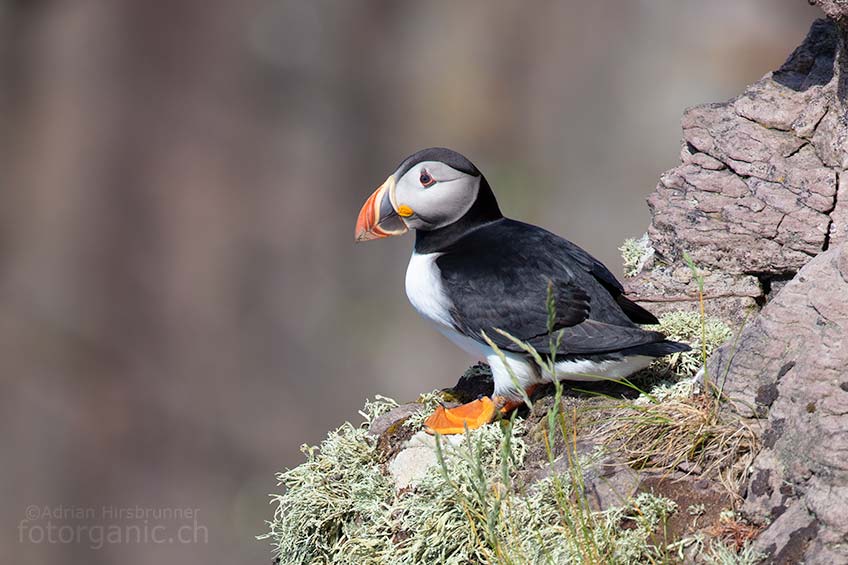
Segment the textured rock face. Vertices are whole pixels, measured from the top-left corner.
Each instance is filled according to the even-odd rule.
[[[847,242],[809,261],[742,333],[737,346],[725,345],[709,361],[710,374],[719,379],[738,412],[763,419],[763,448],[754,462],[744,510],[753,516],[772,522],[757,542],[759,548],[770,554],[775,562],[794,562],[803,557],[806,563],[848,563],[848,246]]]
[[[848,5],[842,0],[810,0],[810,3],[818,6],[830,17],[836,20],[841,21],[848,19]]]
[[[658,312],[697,304],[694,282],[680,271],[682,254],[687,252],[704,272],[707,306],[711,312],[733,322],[741,321],[747,308],[762,305],[773,293],[772,286],[784,283],[814,256],[848,238],[848,181],[842,171],[848,166],[848,150],[845,97],[848,72],[843,73],[840,62],[848,57],[836,57],[845,31],[832,21],[820,20],[813,25],[805,41],[778,70],[765,76],[735,99],[725,103],[697,106],[686,111],[682,119],[683,139],[680,165],[664,174],[649,201],[653,218],[648,234],[658,258],[630,283],[629,292]]]

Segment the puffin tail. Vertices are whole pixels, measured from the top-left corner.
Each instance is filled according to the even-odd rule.
[[[636,346],[623,350],[620,352],[626,356],[636,355],[652,357],[661,357],[675,353],[691,351],[691,347],[684,343],[667,340],[660,341]]]
[[[622,293],[614,297],[618,304],[631,321],[638,324],[654,325],[659,323],[658,319],[650,312],[638,304],[625,297]]]

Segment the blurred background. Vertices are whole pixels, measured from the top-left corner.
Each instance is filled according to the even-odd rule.
[[[782,63],[820,12],[798,0],[682,0],[522,2],[518,0],[337,2],[296,0],[258,1],[7,0],[0,3],[0,460],[0,553],[7,564],[271,563],[270,546],[252,537],[265,531],[275,472],[303,461],[299,445],[318,443],[329,429],[357,416],[364,399],[381,393],[405,401],[431,389],[451,385],[469,364],[467,357],[423,322],[405,302],[403,279],[413,237],[353,245],[353,225],[361,204],[406,155],[426,146],[444,145],[463,152],[487,175],[506,214],[544,226],[582,245],[620,274],[619,242],[644,232],[650,218],[644,200],[662,171],[678,163],[680,114],[686,106],[727,99]],[[106,508],[193,509],[208,538],[185,544],[117,539],[99,548],[77,525],[131,523]],[[58,516],[52,542],[44,509],[93,509],[95,516]],[[148,526],[183,524],[178,519],[148,514]]]

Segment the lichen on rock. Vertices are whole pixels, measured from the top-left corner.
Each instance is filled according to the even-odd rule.
[[[670,374],[675,382],[690,377],[694,377],[703,366],[703,359],[713,353],[713,351],[733,337],[733,330],[723,320],[710,316],[702,316],[696,312],[678,310],[669,312],[660,316],[658,330],[665,334],[668,339],[685,343],[691,346],[691,351],[679,353],[657,359],[649,370],[652,375],[666,375]]]
[[[664,558],[686,529],[667,537],[663,526],[678,507],[673,499],[663,496],[664,482],[647,480],[641,469],[663,467],[685,482],[692,469],[708,470],[715,445],[729,443],[723,438],[739,426],[716,421],[693,396],[693,377],[702,364],[701,339],[708,353],[731,334],[722,322],[679,311],[661,317],[659,328],[673,338],[695,343],[697,351],[659,360],[635,379],[636,384],[600,383],[593,390],[542,388],[531,411],[456,436],[434,437],[423,432],[423,419],[441,402],[465,402],[492,391],[491,371],[484,364],[469,368],[454,388],[423,394],[416,403],[400,404],[383,396],[365,404],[361,426],[346,424],[329,434],[319,447],[304,447],[306,462],[277,476],[284,491],[274,497],[277,509],[265,539],[271,539],[282,563],[516,563],[637,563]],[[613,445],[628,433],[655,438],[665,446],[668,433],[679,436],[673,444],[692,456],[679,460],[676,453],[663,453],[644,443],[636,459]],[[655,425],[682,416],[682,426]],[[711,437],[687,436],[692,425]],[[732,496],[718,495],[731,507]],[[688,437],[696,438],[697,447],[686,444]],[[665,401],[658,408],[645,405]]]
[[[647,233],[639,238],[626,238],[619,250],[622,255],[624,275],[627,277],[632,277],[639,273],[647,262],[653,257],[653,250]]]
[[[746,498],[741,512],[763,528],[751,547],[776,563],[848,563],[848,474],[846,464],[848,416],[845,406],[848,329],[848,129],[848,3],[816,0],[830,19],[816,21],[804,41],[778,70],[769,74],[728,103],[703,105],[687,111],[683,119],[684,140],[680,166],[665,174],[650,201],[654,219],[648,233],[660,260],[631,281],[631,291],[645,300],[678,294],[682,303],[694,308],[692,284],[672,276],[680,271],[676,258],[687,250],[711,277],[705,277],[707,304],[719,310],[726,321],[741,322],[745,310],[756,312],[737,338],[721,347],[710,359],[707,369],[727,400],[721,410],[749,418],[748,425],[758,430],[762,446],[739,493]]]
[[[561,389],[537,399],[532,410],[455,436],[429,436],[422,431],[421,413],[432,410],[436,395],[426,394],[419,402],[399,405],[386,397],[365,404],[361,426],[346,424],[331,433],[319,447],[303,448],[308,461],[277,476],[284,491],[273,498],[277,508],[264,539],[270,539],[282,563],[382,563],[413,564],[436,563],[638,563],[669,560],[677,545],[689,535],[704,536],[705,528],[717,522],[720,509],[732,507],[734,498],[717,486],[720,473],[735,462],[738,448],[751,452],[751,444],[732,443],[740,428],[731,420],[718,418],[708,400],[687,393],[657,401],[663,380],[647,377],[642,381],[643,393],[633,384],[601,383],[592,391]],[[679,507],[676,498],[690,502],[713,500],[711,513],[701,524],[681,522],[671,532],[666,526]],[[475,386],[491,387],[491,376],[479,366],[471,368],[445,398],[460,398]],[[697,332],[695,321],[687,316],[672,318],[679,332]],[[640,437],[638,451],[621,450],[621,440],[629,434]],[[720,550],[708,543],[701,551],[705,557]],[[670,491],[672,482],[699,486]]]

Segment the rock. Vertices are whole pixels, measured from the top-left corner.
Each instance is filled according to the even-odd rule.
[[[708,367],[739,414],[763,420],[762,450],[754,460],[744,507],[746,513],[762,521],[773,520],[759,543],[778,562],[793,562],[782,558],[782,552],[797,552],[809,563],[848,562],[848,445],[848,246],[847,242],[818,256],[802,268],[742,333],[736,346],[725,345],[710,358]],[[810,545],[798,550],[800,536],[810,537]]]
[[[802,502],[796,501],[765,530],[758,537],[754,543],[755,549],[771,557],[769,563],[790,565],[801,562],[803,559],[810,541],[815,535],[817,531],[817,523],[815,518],[807,512]],[[838,561],[830,561],[827,563],[835,563]]]
[[[836,205],[831,214],[833,221],[830,231],[830,241],[832,245],[848,241],[848,174],[844,173],[840,176],[839,185],[837,190]]]
[[[842,266],[848,259],[848,242],[819,256],[805,266],[742,332],[735,347],[731,343],[719,348],[708,363],[709,373],[718,380],[725,393],[737,402],[737,410],[744,416],[766,417],[780,395],[780,387],[799,374],[809,385],[827,378],[834,379],[834,387],[838,387],[840,374],[848,365],[848,351],[840,341],[848,337],[848,281],[848,269]]]
[[[810,3],[818,6],[831,18],[842,21],[848,20],[848,6],[844,0],[811,0]]]
[[[663,527],[663,536],[667,539],[681,539],[700,534],[708,540],[716,537],[715,529],[721,522],[721,514],[733,506],[732,498],[728,491],[713,482],[677,472],[670,475],[666,473],[646,473],[639,488],[640,491],[650,492],[676,501],[680,510],[673,515]],[[704,560],[694,546],[684,554],[683,564],[695,563],[703,564]]]
[[[612,507],[624,505],[631,497],[635,495],[642,481],[642,477],[624,462],[612,456],[607,456],[585,470],[584,475],[584,483],[589,503],[592,508],[598,510],[604,510]]]
[[[652,471],[642,465],[659,462],[655,455],[637,458],[633,468],[621,441],[600,444],[605,424],[633,417],[624,407],[634,391],[612,383],[600,383],[589,393],[568,387],[556,409],[575,436],[548,436],[548,413],[555,406],[549,390],[537,389],[532,410],[520,409],[524,421],[509,445],[521,444],[519,466],[511,476],[517,492],[527,492],[550,475],[572,471],[577,457],[589,506],[601,510],[621,505],[638,493],[652,492],[675,501],[680,510],[663,524],[663,544],[700,534],[724,539],[723,528],[734,536],[737,547],[757,535],[753,548],[768,555],[768,563],[848,564],[848,172],[848,1],[814,0],[832,20],[816,20],[804,41],[781,66],[728,102],[694,107],[684,113],[681,164],[663,175],[648,202],[652,212],[645,257],[637,275],[627,281],[629,295],[656,313],[699,308],[699,281],[703,284],[706,313],[739,325],[750,318],[741,334],[710,357],[706,373],[730,401],[708,415],[736,435],[740,429],[759,429],[760,452],[752,452],[754,441],[722,456],[724,487],[738,479],[727,474],[753,459],[740,493],[718,488],[716,472],[704,459],[681,460]],[[398,498],[414,497],[427,489],[415,487],[438,462],[434,438],[403,423],[423,408],[416,403],[399,406],[372,421],[368,430],[376,441],[378,483]],[[446,402],[466,402],[492,392],[491,374],[484,365],[470,368],[454,388],[443,391]],[[749,523],[725,511],[744,499],[742,510]],[[443,446],[457,446],[465,436],[445,436]],[[689,254],[697,267],[697,277],[682,259]],[[690,548],[686,563],[699,561],[698,550]],[[710,402],[687,404],[688,409],[714,405]],[[369,438],[364,453],[373,453],[374,441]],[[701,441],[686,452],[691,459]],[[367,519],[373,507],[355,519]],[[474,433],[500,431],[488,427]]]
[[[555,459],[552,465],[547,461],[533,463],[533,458],[526,462],[526,469],[520,475],[521,482],[528,486],[553,474],[561,475],[573,469],[571,461],[575,455],[585,464],[582,468],[582,479],[588,504],[595,510],[605,510],[612,507],[624,505],[638,490],[642,481],[642,476],[623,461],[611,453],[600,454],[601,443],[589,440],[578,440],[576,444],[576,450],[568,454],[564,453]]]
[[[683,280],[676,274],[683,265],[682,256],[687,252],[705,275],[704,294],[710,312],[737,326],[753,311],[772,297],[771,284],[788,280],[811,258],[848,238],[848,182],[842,173],[848,164],[848,127],[846,123],[845,86],[839,82],[845,62],[835,56],[846,32],[831,20],[817,20],[804,41],[778,70],[768,74],[738,97],[725,103],[707,104],[687,109],[682,119],[683,139],[680,165],[662,175],[654,193],[648,198],[653,220],[647,232],[656,256],[628,286],[628,292],[638,301],[661,313],[670,309],[697,308],[697,288],[694,280]]]
[[[648,201],[653,217],[648,233],[656,258],[628,283],[629,294],[656,312],[683,306],[698,308],[696,281],[681,274],[683,253],[689,253],[703,277],[706,312],[738,324],[756,312],[734,343],[725,344],[708,361],[708,372],[732,402],[727,409],[760,423],[762,449],[754,459],[744,493],[744,514],[766,526],[755,544],[774,563],[848,563],[848,207],[848,3],[837,0],[815,0],[831,19],[816,21],[804,41],[778,70],[765,76],[732,101],[690,108],[682,118],[683,138],[680,165],[664,174]]]
[[[417,414],[423,407],[418,402],[401,405],[378,417],[369,425],[369,434],[377,437],[379,450],[383,455],[387,470],[397,490],[414,487],[438,461],[436,455],[435,438],[422,430],[417,431],[402,425],[410,415]],[[581,440],[576,444],[576,454],[585,465],[582,469],[587,502],[595,509],[602,510],[623,504],[638,491],[642,476],[613,454],[600,454],[600,445],[597,441]],[[526,439],[530,444],[534,455],[527,459],[525,469],[520,473],[519,480],[525,486],[530,487],[534,483],[550,476],[552,471],[561,474],[570,470],[570,461],[575,453],[564,454],[565,446],[558,442],[555,448],[559,454],[552,467],[545,456],[541,438],[544,433],[547,414],[553,399],[548,395],[535,404],[533,412],[529,415]],[[453,391],[468,386],[469,374],[474,373],[487,383],[488,372],[475,365],[461,377],[456,387],[446,390]],[[442,436],[443,447],[458,446],[465,436],[461,435]],[[584,406],[586,401],[594,403],[595,398],[586,399],[567,397],[563,402],[569,406]]]
[[[466,370],[454,387],[442,390],[446,398],[459,403],[467,403],[483,396],[491,396],[493,393],[494,383],[490,367],[486,364],[482,363],[477,363]]]
[[[697,287],[689,269],[667,265],[654,267],[651,271],[641,273],[627,283],[631,292],[636,291],[639,302],[657,316],[680,310],[698,310]],[[719,271],[699,270],[705,281],[705,309],[712,316],[731,322],[731,327],[738,327],[748,314],[758,308],[757,301],[762,298],[764,290],[761,282],[756,276],[726,274]]]
[[[611,455],[593,458],[589,457],[596,445],[583,442],[578,445],[578,456],[589,462],[583,468],[583,483],[588,503],[594,510],[603,510],[616,506],[624,505],[637,491],[642,481],[641,475],[624,463]],[[435,447],[435,438],[422,430],[412,436],[397,452],[389,462],[387,468],[394,482],[396,489],[400,490],[415,486],[427,473],[430,469],[438,465]],[[553,468],[549,463],[533,469],[528,469],[520,475],[522,483],[527,486],[550,476],[552,470],[559,475],[570,470],[569,458],[565,455],[561,455],[554,462]],[[443,445],[459,445],[463,439],[462,435],[442,436]]]
[[[431,467],[438,465],[435,446],[435,438],[422,430],[414,434],[388,464],[388,469],[397,490],[413,486],[423,478]],[[442,436],[442,441],[447,444],[458,445],[463,439],[463,435],[454,435],[452,436]]]
[[[389,431],[393,427],[405,421],[408,417],[418,413],[422,408],[422,404],[418,403],[407,403],[398,406],[390,411],[376,418],[369,426],[369,433],[374,436],[381,437]]]

